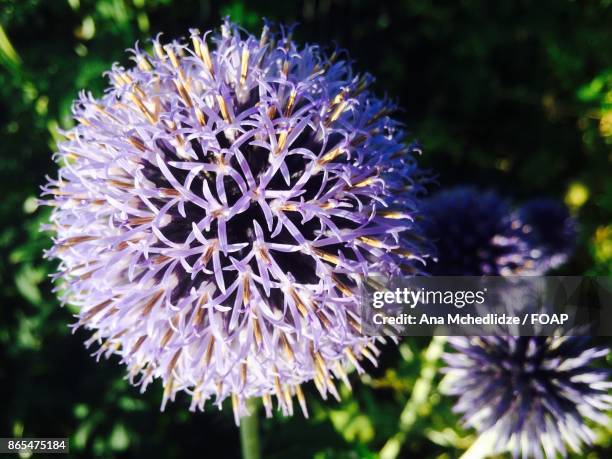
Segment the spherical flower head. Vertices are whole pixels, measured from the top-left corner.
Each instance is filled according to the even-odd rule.
[[[472,187],[458,187],[437,193],[423,203],[422,208],[424,223],[423,227],[425,235],[437,248],[437,263],[431,263],[427,270],[433,275],[449,276],[458,275],[474,276],[485,275],[509,275],[525,273],[533,268],[528,244],[522,239],[521,222],[512,217],[509,203],[493,191],[482,191]]]
[[[543,270],[556,268],[565,263],[573,251],[576,243],[577,233],[575,220],[571,217],[566,206],[561,202],[547,198],[535,198],[526,203],[517,211],[517,217],[523,224],[524,237],[530,246],[536,248],[537,253],[535,258],[543,265]]]
[[[606,412],[612,408],[612,397],[608,394],[612,386],[609,370],[596,367],[596,360],[605,356],[609,349],[592,347],[586,337],[490,337],[457,337],[449,339],[457,353],[446,354],[447,369],[446,393],[459,397],[454,410],[462,414],[467,426],[476,428],[480,433],[492,435],[498,454],[510,448],[515,457],[554,458],[567,455],[568,449],[579,453],[582,445],[593,442],[594,432],[585,424],[585,419],[608,426],[610,419]]]
[[[154,378],[161,378],[165,389],[162,406],[180,390],[192,395],[191,409],[202,408],[211,396],[218,405],[230,396],[237,422],[245,413],[245,398],[262,397],[268,416],[273,408],[273,396],[283,414],[293,413],[293,396],[307,413],[301,383],[312,380],[323,396],[338,396],[334,380],[345,379],[349,364],[360,370],[363,357],[375,362],[378,351],[373,340],[360,334],[359,287],[364,276],[419,272],[422,239],[412,219],[418,203],[421,175],[415,161],[416,149],[403,143],[405,132],[391,116],[395,106],[369,92],[370,76],[355,74],[343,53],[324,54],[317,45],[300,47],[284,32],[273,34],[267,26],[257,38],[226,21],[220,33],[191,31],[190,39],[164,45],[154,39],[152,54],[133,49],[134,67],[125,69],[116,64],[108,74],[112,84],[100,99],[83,92],[73,108],[77,126],[65,133],[67,140],[59,145],[58,156],[62,163],[58,178],[44,189],[54,207],[49,228],[55,231],[54,246],[47,254],[61,261],[58,275],[63,300],[79,308],[77,325],[95,331],[90,341],[101,343],[96,355],[118,354],[129,369],[130,380],[144,389]]]

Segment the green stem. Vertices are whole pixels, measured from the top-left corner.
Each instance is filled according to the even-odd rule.
[[[495,443],[496,439],[495,435],[491,432],[486,432],[488,433],[481,434],[478,438],[470,447],[461,457],[460,459],[483,459],[493,454],[495,447]]]
[[[401,451],[402,446],[405,442],[408,434],[418,419],[419,411],[428,401],[437,369],[439,360],[443,353],[446,340],[446,336],[434,336],[425,352],[423,368],[420,375],[415,384],[410,398],[402,411],[399,422],[398,432],[389,439],[383,447],[378,456],[382,459],[396,459]]]
[[[261,456],[259,440],[259,433],[258,404],[256,399],[251,398],[246,402],[250,415],[241,419],[240,424],[240,431],[242,455],[242,459],[261,459]]]

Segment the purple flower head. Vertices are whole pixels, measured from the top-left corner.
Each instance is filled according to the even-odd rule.
[[[530,252],[530,247],[523,237],[521,221],[512,217],[508,202],[492,191],[484,192],[472,187],[459,187],[439,192],[423,203],[422,208],[425,235],[437,248],[437,262],[428,266],[428,271],[433,275],[451,276],[456,275],[515,275],[533,271],[534,265]]]
[[[569,213],[567,207],[560,202],[546,198],[537,198],[529,201],[518,210],[517,216],[524,226],[525,238],[531,247],[535,247],[538,252],[538,259],[543,266],[543,270],[558,267],[566,262],[575,247],[577,234],[576,223]]]
[[[498,454],[510,448],[514,457],[554,458],[567,455],[568,449],[579,453],[583,444],[592,442],[594,434],[584,420],[609,426],[610,419],[606,412],[612,408],[612,396],[608,393],[612,387],[609,370],[596,367],[594,362],[607,354],[609,349],[590,346],[588,337],[489,337],[455,337],[450,341],[457,352],[446,355],[447,393],[459,397],[454,410],[463,414],[463,419],[467,426],[476,428],[481,434],[488,433],[493,436]]]
[[[418,272],[422,240],[413,222],[421,176],[415,161],[416,147],[405,146],[402,126],[389,116],[395,108],[389,101],[377,98],[368,89],[372,77],[354,74],[349,61],[337,52],[328,57],[316,46],[299,47],[285,33],[273,34],[266,26],[260,37],[251,36],[227,21],[219,33],[191,31],[189,41],[174,41],[164,45],[156,38],[151,55],[136,47],[131,54],[136,66],[126,69],[115,64],[108,74],[111,85],[101,99],[83,92],[73,108],[77,126],[64,134],[68,139],[59,145],[60,175],[44,188],[54,208],[51,219],[55,245],[47,255],[60,260],[61,299],[79,308],[77,325],[95,331],[90,341],[101,343],[96,356],[118,354],[129,369],[130,380],[144,389],[157,377],[165,387],[162,407],[181,390],[192,396],[191,409],[201,409],[210,397],[218,404],[231,397],[237,423],[244,412],[247,397],[262,397],[268,416],[272,413],[274,396],[282,413],[292,414],[294,396],[307,415],[301,384],[312,379],[323,397],[336,394],[335,379],[347,380],[345,370],[350,363],[360,371],[363,357],[375,363],[378,351],[372,339],[360,334],[358,291],[363,276]]]

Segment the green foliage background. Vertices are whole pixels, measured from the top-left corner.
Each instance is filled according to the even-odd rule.
[[[51,157],[61,128],[71,127],[70,106],[79,89],[87,88],[99,95],[106,84],[102,74],[115,60],[128,64],[123,50],[163,30],[167,37],[183,36],[189,27],[215,28],[224,14],[257,33],[263,17],[287,23],[299,22],[296,39],[348,48],[358,68],[377,75],[376,90],[397,99],[405,110],[399,115],[424,146],[423,163],[437,171],[442,187],[467,182],[495,188],[518,201],[543,194],[565,200],[580,223],[580,246],[564,273],[612,275],[612,1],[523,0],[492,2],[484,0],[401,0],[385,3],[379,0],[227,1],[115,0],[0,0],[0,308],[0,437],[70,437],[72,457],[238,457],[238,434],[229,411],[192,414],[187,411],[188,399],[181,397],[160,415],[161,385],[142,395],[129,386],[116,359],[96,363],[83,346],[84,332],[71,336],[66,324],[72,320],[70,307],[60,308],[48,277],[54,266],[41,257],[50,240],[38,230],[49,211],[36,206],[36,196],[46,174],[56,174]],[[308,387],[311,420],[274,418],[261,425],[264,458],[376,458],[386,444],[385,455],[396,450],[400,457],[458,457],[475,439],[473,432],[462,429],[449,401],[439,394],[439,356],[444,340],[410,339],[386,349],[380,366],[362,379],[352,373],[353,393],[343,390],[343,402],[324,402]],[[612,431],[599,428],[597,443],[588,458],[612,456]]]

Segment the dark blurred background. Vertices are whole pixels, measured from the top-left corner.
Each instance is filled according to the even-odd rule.
[[[550,196],[566,202],[580,224],[580,246],[563,273],[610,275],[612,271],[612,1],[525,0],[492,2],[483,0],[443,1],[407,0],[385,2],[378,0],[234,0],[224,1],[116,0],[0,0],[0,308],[0,437],[71,437],[71,457],[238,457],[239,437],[229,410],[193,414],[186,411],[190,401],[181,396],[160,415],[161,385],[157,384],[142,396],[123,379],[124,369],[113,359],[96,363],[82,344],[87,335],[70,336],[71,309],[58,307],[48,275],[55,267],[41,257],[50,240],[38,229],[49,213],[35,204],[44,176],[57,174],[51,157],[61,129],[71,127],[70,106],[79,89],[87,88],[99,96],[107,83],[102,74],[115,61],[128,65],[124,51],[138,40],[148,47],[148,38],[162,31],[168,39],[185,35],[191,26],[204,30],[219,26],[221,17],[227,15],[258,35],[263,18],[297,24],[295,39],[348,49],[358,69],[376,75],[376,91],[397,100],[403,109],[398,115],[424,147],[422,164],[436,171],[441,187],[469,183],[499,190],[517,203],[534,196]],[[438,392],[439,343],[426,339],[407,339],[398,347],[388,347],[379,367],[363,378],[351,374],[354,392],[343,391],[343,402],[322,402],[309,387],[310,420],[276,418],[262,423],[262,441],[265,458],[375,458],[390,438],[396,439],[400,457],[457,458],[475,440],[474,432],[461,429],[448,401]],[[612,430],[599,429],[590,458],[611,457]]]

